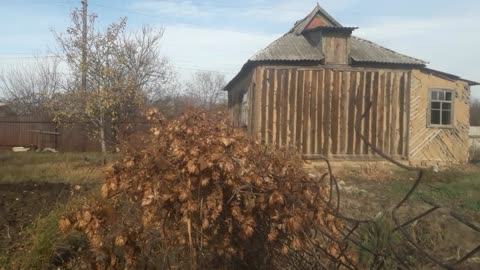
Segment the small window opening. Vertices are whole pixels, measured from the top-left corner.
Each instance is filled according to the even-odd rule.
[[[435,89],[430,91],[430,126],[443,126],[448,127],[452,126],[453,120],[453,91],[449,90],[439,90]]]

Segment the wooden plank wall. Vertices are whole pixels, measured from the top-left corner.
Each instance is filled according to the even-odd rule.
[[[322,44],[323,52],[325,55],[325,64],[348,64],[349,60],[350,50],[350,38],[347,34],[335,33],[327,33],[323,35]]]
[[[257,86],[259,109],[252,112],[258,115],[258,130],[265,143],[281,146],[296,146],[306,158],[316,158],[326,156],[336,159],[368,159],[377,158],[373,152],[361,139],[355,131],[355,126],[360,125],[362,133],[377,147],[394,158],[406,158],[408,154],[408,131],[409,77],[409,73],[405,71],[391,70],[329,69],[303,69],[275,67],[257,68]],[[362,122],[360,117],[369,103],[372,108]]]
[[[409,160],[413,165],[422,166],[429,166],[433,164],[462,164],[468,161],[469,140],[468,136],[469,128],[470,88],[466,82],[458,81],[453,81],[417,70],[412,71],[411,88],[411,102],[410,133]],[[452,128],[434,128],[428,127],[429,105],[429,90],[435,88],[455,90],[453,109],[453,114],[454,120]]]

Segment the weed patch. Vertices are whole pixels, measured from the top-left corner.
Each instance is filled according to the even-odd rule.
[[[436,174],[430,172],[426,174],[421,186],[419,188],[413,195],[413,200],[423,200],[435,202],[441,205],[460,208],[473,211],[480,211],[480,172],[471,174],[461,173],[457,171],[448,171]],[[403,181],[394,181],[391,186],[393,193],[399,194],[406,194],[411,187],[412,183]]]
[[[11,153],[7,152],[2,154],[0,161],[0,183],[42,182],[59,183],[76,183],[93,182],[102,179],[102,173],[100,169],[103,165],[103,157],[99,154],[63,153],[52,154],[50,153]],[[108,157],[111,159],[114,157]]]

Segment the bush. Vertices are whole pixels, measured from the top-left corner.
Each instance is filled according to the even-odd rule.
[[[190,113],[180,116],[176,121],[167,121],[155,112],[150,112],[149,119],[153,125],[150,137],[144,141],[144,150],[132,149],[107,172],[107,179],[101,189],[104,200],[90,203],[81,209],[60,219],[60,228],[65,232],[74,229],[84,232],[89,240],[92,256],[85,259],[90,260],[96,269],[151,269],[176,268],[185,269],[296,269],[330,267],[335,263],[352,263],[352,256],[339,245],[343,226],[331,213],[327,200],[329,189],[316,180],[312,179],[303,171],[301,159],[292,151],[271,149],[250,138],[243,131],[231,128],[224,112],[211,115]]]

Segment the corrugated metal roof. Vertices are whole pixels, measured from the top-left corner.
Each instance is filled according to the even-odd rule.
[[[260,51],[251,58],[250,61],[301,61],[310,60],[312,61],[325,59],[322,51],[311,44],[309,42],[302,33],[310,22],[318,14],[322,14],[333,24],[329,26],[319,26],[315,30],[353,31],[356,27],[344,27],[317,4],[313,11],[302,20],[296,23],[294,27],[285,35],[275,41],[266,48]],[[401,54],[385,48],[374,43],[360,38],[352,37],[350,57],[356,62],[377,63],[400,64],[421,65],[425,65],[426,62]]]
[[[288,33],[275,41],[267,47],[254,55],[250,60],[255,62],[262,61],[319,61],[325,58],[321,50],[311,45],[307,39],[302,35],[297,35],[292,33]]]
[[[366,40],[352,36],[351,45],[351,51],[350,56],[354,61],[359,62],[381,63],[394,64],[424,65],[428,63],[421,60],[401,54]]]
[[[250,60],[255,62],[262,61],[319,61],[325,59],[321,49],[317,48],[308,41],[304,35],[297,35],[293,33],[288,33],[275,41],[267,47],[253,56]],[[369,41],[354,37],[352,37],[350,57],[357,62],[398,64],[421,65],[425,65],[426,63],[420,60],[410,57],[404,55],[385,48]]]
[[[323,51],[311,44],[303,34],[310,21],[318,14],[322,14],[332,24],[326,28],[352,31],[356,28],[350,27],[344,27],[317,4],[316,8],[305,18],[295,23],[294,27],[286,34],[272,43],[266,48],[257,53],[244,65],[239,73],[227,84],[226,89],[230,89],[237,79],[254,66],[263,62],[278,61],[320,61],[324,59]],[[406,65],[417,66],[426,69],[427,62],[398,53],[367,40],[352,36],[351,43],[350,57],[354,62],[366,64],[372,63],[379,64]],[[466,81],[471,85],[478,85],[478,82]]]

